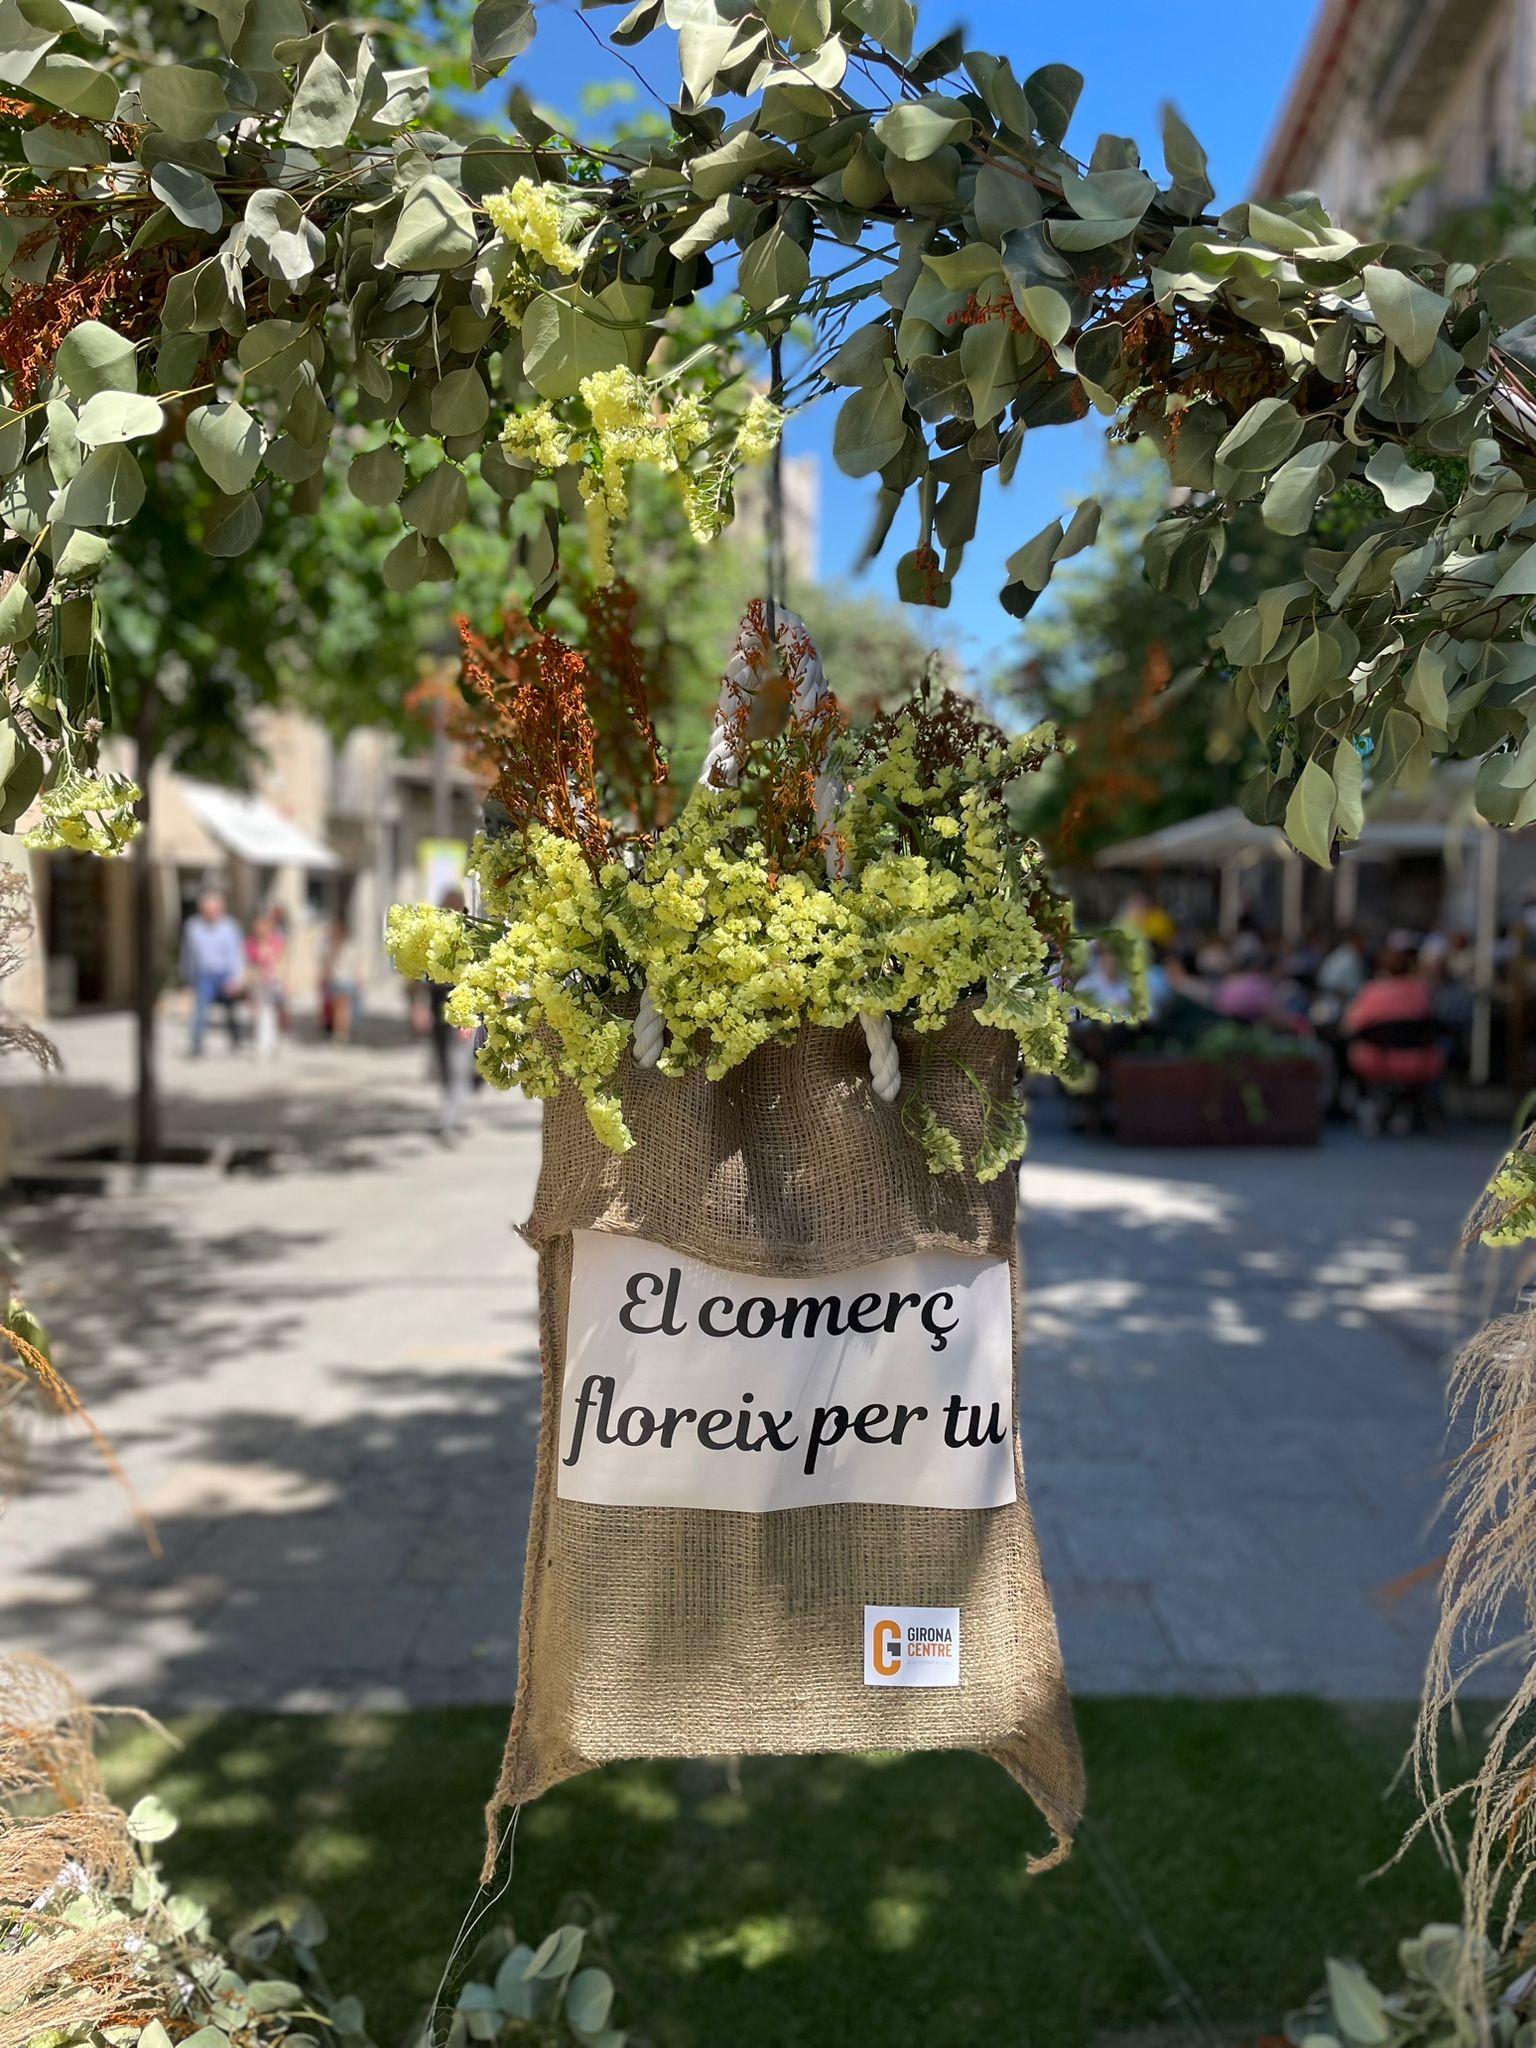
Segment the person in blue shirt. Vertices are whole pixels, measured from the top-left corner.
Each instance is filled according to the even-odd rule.
[[[201,895],[198,906],[183,928],[181,962],[183,979],[192,990],[194,1002],[190,1053],[201,1056],[210,1012],[215,1003],[223,1007],[232,1048],[239,1049],[243,1036],[238,1004],[244,993],[245,959],[244,938],[240,925],[228,912],[223,895],[212,888]]]

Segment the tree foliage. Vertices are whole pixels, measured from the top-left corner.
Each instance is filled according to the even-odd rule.
[[[1097,410],[1160,451],[1177,491],[1144,538],[1153,586],[1191,604],[1211,588],[1236,521],[1305,536],[1320,502],[1356,482],[1371,514],[1347,545],[1306,547],[1301,570],[1226,624],[1231,694],[1263,757],[1247,801],[1319,861],[1360,831],[1363,785],[1417,776],[1437,754],[1481,757],[1479,804],[1496,824],[1536,820],[1536,737],[1525,708],[1536,673],[1536,468],[1526,381],[1536,370],[1536,261],[1517,254],[1479,268],[1392,240],[1358,241],[1304,194],[1211,215],[1204,153],[1170,111],[1155,174],[1129,139],[1103,135],[1084,157],[1066,147],[1079,76],[1051,63],[1025,75],[954,34],[921,49],[911,0],[640,0],[611,32],[621,47],[675,29],[681,80],[667,131],[585,148],[556,135],[514,88],[510,129],[466,136],[432,117],[432,79],[356,22],[314,19],[299,0],[208,0],[214,55],[144,61],[85,0],[5,0],[0,75],[8,84],[4,266],[0,641],[10,649],[3,823],[42,782],[55,820],[80,816],[93,735],[105,713],[95,591],[112,543],[141,512],[145,444],[175,434],[214,487],[201,543],[217,559],[256,548],[275,500],[309,504],[339,444],[354,495],[400,520],[382,575],[394,592],[455,580],[460,534],[486,491],[517,507],[534,598],[553,588],[563,527],[581,513],[598,548],[640,462],[675,473],[705,538],[729,521],[733,470],[763,443],[735,363],[674,336],[680,308],[713,324],[717,341],[807,334],[771,396],[786,405],[838,391],[835,455],[846,472],[878,480],[875,546],[910,501],[919,537],[897,566],[903,596],[942,605],[993,475],[1011,477],[1032,431]],[[1014,550],[1001,602],[1020,617],[1098,527],[1092,500]],[[495,77],[529,45],[532,0],[481,0],[470,31],[473,78]]]
[[[1028,718],[1050,718],[1072,739],[1072,750],[1051,762],[1030,790],[1027,822],[1060,862],[1080,861],[1113,844],[1240,799],[1247,783],[1265,770],[1265,735],[1241,708],[1219,639],[1226,619],[1303,572],[1309,539],[1274,534],[1251,503],[1230,524],[1227,549],[1209,587],[1194,605],[1147,584],[1141,539],[1167,502],[1167,474],[1150,449],[1115,450],[1095,490],[1103,512],[1097,543],[1055,580],[1051,602],[1032,617],[1021,654],[998,686]],[[1318,525],[1332,539],[1342,540],[1358,521],[1353,507],[1335,502],[1322,510]]]

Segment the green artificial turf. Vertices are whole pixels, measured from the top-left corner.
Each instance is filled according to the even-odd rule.
[[[624,2017],[659,2048],[861,2048],[911,2043],[927,2048],[1063,2048],[1162,2027],[1184,2039],[1191,2008],[1221,2026],[1278,2032],[1285,2010],[1314,1989],[1329,1951],[1389,1972],[1397,1937],[1456,1910],[1455,1890],[1426,1844],[1372,1883],[1414,1809],[1409,1791],[1388,1792],[1411,1726],[1408,1708],[1343,1709],[1308,1700],[1087,1700],[1078,1709],[1090,1773],[1090,1817],[1070,1864],[1037,1878],[1024,1871],[1045,1835],[1025,1796],[993,1765],[967,1754],[622,1766],[565,1783],[521,1815],[511,1893],[494,1914],[536,1941],[579,1893],[605,1913]],[[477,1885],[481,1807],[494,1779],[505,1718],[499,1710],[449,1709],[320,1717],[230,1714],[179,1720],[180,1753],[138,1729],[114,1739],[108,1779],[120,1799],[154,1788],[182,1817],[163,1854],[172,1881],[211,1903],[221,1930],[304,1895],[314,1898],[332,1924],[323,1959],[334,1988],[361,1994],[375,2039],[391,2045],[429,1997]]]

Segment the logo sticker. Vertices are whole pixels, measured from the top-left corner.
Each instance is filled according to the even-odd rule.
[[[864,1677],[866,1685],[915,1687],[956,1686],[960,1683],[960,1610],[956,1607],[934,1607],[865,1605],[864,1614]]]

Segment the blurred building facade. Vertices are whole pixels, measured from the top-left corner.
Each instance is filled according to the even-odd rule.
[[[245,925],[260,908],[280,903],[290,932],[286,974],[291,1000],[301,1011],[317,1005],[327,930],[338,917],[347,925],[366,996],[386,991],[392,975],[381,937],[389,903],[434,895],[442,849],[465,848],[480,819],[480,788],[445,740],[422,752],[383,728],[359,728],[339,740],[296,710],[257,713],[252,726],[259,762],[250,790],[231,792],[158,765],[152,777],[144,853],[151,865],[158,956],[167,987],[176,981],[181,924],[205,886],[218,885]],[[31,970],[15,993],[20,1005],[34,1014],[59,1015],[82,1009],[126,1007],[133,1001],[133,854],[111,862],[71,853],[30,854],[36,935]]]
[[[1380,218],[1384,202],[1400,199],[1394,225],[1407,236],[1428,235],[1457,213],[1478,206],[1503,186],[1536,182],[1536,146],[1529,117],[1536,104],[1536,0],[1324,0],[1254,182],[1257,196],[1312,189],[1348,225],[1370,229]]]

